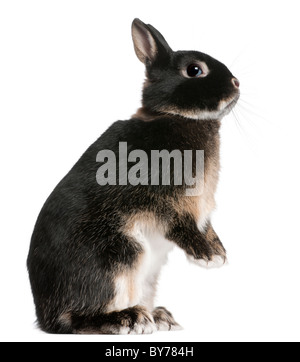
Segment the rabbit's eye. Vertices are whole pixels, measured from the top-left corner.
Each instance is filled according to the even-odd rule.
[[[196,61],[194,62],[189,64],[189,65],[182,68],[181,73],[185,78],[202,78],[206,77],[209,73],[210,72],[208,67],[205,62],[201,61]]]
[[[200,77],[203,73],[203,72],[200,66],[195,64],[192,64],[187,67],[187,75],[190,77]]]

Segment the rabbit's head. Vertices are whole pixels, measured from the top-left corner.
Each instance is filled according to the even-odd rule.
[[[173,114],[188,118],[203,120],[221,119],[224,116],[229,113],[236,103],[239,97],[239,82],[232,74],[225,65],[206,54],[196,51],[173,51],[164,38],[153,26],[144,24],[140,19],[135,19],[132,24],[132,35],[136,54],[140,61],[144,62],[146,69],[146,79],[143,91],[143,107],[148,110],[153,112]]]

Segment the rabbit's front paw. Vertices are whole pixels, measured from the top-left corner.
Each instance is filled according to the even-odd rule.
[[[162,307],[156,307],[152,313],[156,326],[157,326],[157,330],[162,331],[173,331],[182,330],[182,328],[174,319],[172,315],[166,308]]]
[[[202,267],[210,269],[211,268],[218,268],[224,266],[226,263],[227,265],[227,260],[225,256],[215,255],[214,255],[209,259],[197,259],[194,257],[190,255],[187,256],[187,257],[189,261],[198,265]]]
[[[226,252],[218,238],[213,240],[215,241],[202,240],[201,243],[194,244],[191,248],[190,252],[187,253],[188,260],[202,267],[209,268],[218,268],[224,265],[227,261]]]

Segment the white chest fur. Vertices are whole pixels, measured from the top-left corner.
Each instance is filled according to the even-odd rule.
[[[157,229],[153,228],[151,224],[140,222],[136,222],[134,229],[134,236],[141,244],[144,250],[144,254],[141,258],[138,268],[136,281],[139,286],[140,293],[137,293],[139,302],[143,305],[153,309],[154,295],[155,297],[157,279],[162,267],[167,261],[168,253],[174,248],[174,244],[164,238],[164,236]]]
[[[140,221],[136,221],[131,231],[131,236],[140,243],[144,251],[135,265],[131,270],[121,272],[115,280],[115,297],[111,304],[109,305],[108,312],[112,311],[121,310],[138,305],[146,306],[149,310],[152,310],[154,306],[154,300],[156,289],[157,280],[162,267],[167,261],[167,256],[174,246],[173,243],[165,239],[163,235],[152,225],[148,223]]]

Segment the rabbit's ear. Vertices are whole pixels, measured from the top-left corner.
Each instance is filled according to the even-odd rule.
[[[144,24],[140,19],[134,19],[132,26],[132,36],[135,50],[136,54],[140,61],[147,65],[147,61],[149,61],[152,63],[159,57],[165,57],[171,53],[172,51],[163,36],[153,26]]]

